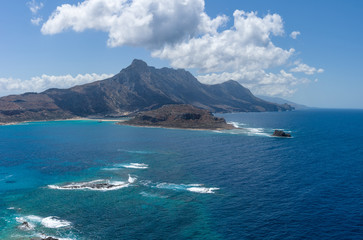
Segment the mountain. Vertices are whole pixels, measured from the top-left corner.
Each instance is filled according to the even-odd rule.
[[[266,101],[278,104],[285,104],[285,103],[293,107],[297,110],[311,109],[310,108],[312,107],[310,107],[300,104],[293,102],[290,101],[282,98],[276,97],[266,96],[258,95],[257,97]]]
[[[41,93],[27,93],[19,95],[12,95],[0,98],[0,122],[9,122],[16,121],[62,119],[78,116],[82,117],[93,116],[104,117],[121,116],[143,111],[155,109],[168,104],[188,104],[214,112],[240,112],[263,111],[283,111],[294,109],[287,104],[281,105],[268,102],[256,97],[248,90],[235,81],[231,80],[220,84],[212,85],[201,84],[190,72],[180,69],[176,70],[169,68],[157,69],[149,66],[141,60],[134,60],[132,64],[111,78],[73,87],[68,89],[49,89]]]

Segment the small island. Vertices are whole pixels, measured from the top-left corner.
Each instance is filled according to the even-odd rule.
[[[283,132],[285,131],[279,130],[275,130],[272,136],[279,137],[285,137],[290,138],[291,136],[291,134],[287,133]]]
[[[195,107],[191,105],[179,104],[181,105],[175,104],[171,105],[165,105],[158,109],[139,113],[133,118],[129,120],[117,123],[123,125],[139,126],[148,127],[161,127],[170,128],[189,129],[212,130],[221,130],[232,129],[236,128],[232,125],[227,123],[224,118],[215,117],[210,111],[204,109],[200,109]]]

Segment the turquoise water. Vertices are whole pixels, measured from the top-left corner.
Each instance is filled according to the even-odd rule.
[[[363,110],[312,110],[278,113],[239,113],[221,115],[244,129],[225,131],[200,131],[120,126],[111,122],[81,121],[60,121],[24,124],[0,127],[0,239],[28,239],[49,236],[65,239],[363,239],[363,233],[363,156]],[[270,137],[275,128],[291,132],[294,138],[288,139]],[[28,228],[18,227],[25,221],[29,223]]]

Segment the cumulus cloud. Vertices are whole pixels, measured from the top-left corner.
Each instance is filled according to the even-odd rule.
[[[42,34],[57,34],[69,30],[80,32],[90,29],[98,30],[108,33],[108,46],[113,47],[126,45],[144,47],[150,50],[152,56],[170,61],[172,67],[178,68],[195,69],[199,74],[198,79],[206,83],[215,83],[233,79],[250,88],[254,93],[272,95],[285,95],[294,93],[297,85],[311,81],[305,78],[298,78],[293,74],[302,72],[308,75],[323,72],[323,69],[317,69],[302,63],[296,63],[294,68],[287,70],[292,64],[290,60],[296,49],[284,49],[275,45],[272,40],[272,36],[284,37],[284,29],[282,17],[277,14],[268,14],[262,17],[258,16],[257,12],[245,12],[241,10],[234,11],[232,27],[227,27],[229,18],[223,14],[212,19],[204,10],[204,0],[85,0],[76,4],[61,4],[41,27]],[[290,35],[294,40],[301,33],[295,30]]]
[[[314,67],[311,67],[306,64],[297,62],[295,62],[296,66],[289,71],[293,72],[297,72],[305,73],[307,75],[312,75],[318,73],[323,73],[324,71],[324,69],[320,68],[318,69]]]
[[[245,69],[241,69],[240,71],[230,72],[216,73],[201,75],[197,76],[198,80],[204,83],[209,84],[214,84],[221,83],[228,80],[232,79],[237,80],[244,86],[250,89],[253,93],[261,95],[276,95],[287,96],[292,94],[296,91],[296,87],[298,84],[307,83],[304,80],[297,78],[292,74],[285,71],[281,70],[277,73],[268,73],[261,69],[252,71],[245,71]]]
[[[94,73],[90,74],[79,74],[74,77],[70,75],[57,76],[45,75],[33,77],[27,80],[25,80],[14,78],[0,78],[0,96],[3,96],[11,94],[18,94],[26,92],[40,92],[45,90],[49,88],[68,88],[76,85],[83,84],[91,82],[98,80],[105,79],[114,75],[110,74],[97,74]]]
[[[41,24],[39,23],[41,23],[43,19],[40,17],[35,17],[37,18],[32,18],[31,21],[32,24],[37,26]]]
[[[27,4],[30,10],[33,14],[37,14],[39,10],[43,8],[44,6],[45,5],[41,2],[39,2],[39,3],[34,0],[27,2]]]
[[[270,35],[279,35],[283,34],[283,26],[281,17],[276,14],[268,14],[263,18],[259,18],[256,13],[252,12],[248,13],[236,10],[234,13],[234,27],[214,34],[206,34],[200,37],[193,38],[178,44],[164,46],[162,49],[153,51],[152,56],[164,59],[168,59],[173,67],[180,68],[195,68],[202,72],[212,72],[231,71],[243,68],[248,71],[259,69],[265,69],[284,64],[294,51],[294,49],[285,50],[274,45],[270,39]]]
[[[292,32],[291,32],[290,36],[292,39],[296,39],[298,35],[302,34],[298,31],[294,31]]]
[[[208,33],[210,32],[215,33],[220,26],[228,19],[223,15],[212,19],[204,12],[204,0],[116,0],[112,1],[106,0],[86,0],[76,5],[65,4],[58,6],[56,10],[42,26],[41,31],[44,34],[56,34],[71,29],[77,32],[81,32],[88,29],[94,29],[106,32],[109,34],[108,45],[112,47],[125,45],[155,47],[163,45],[166,43],[174,43],[198,34]]]

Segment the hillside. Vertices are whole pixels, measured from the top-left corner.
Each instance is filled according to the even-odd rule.
[[[133,118],[127,121],[120,122],[117,124],[124,125],[142,126],[159,127],[173,128],[192,129],[202,129],[215,130],[230,129],[234,129],[234,126],[230,124],[227,124],[224,118],[215,117],[214,115],[207,110],[197,108],[191,105],[182,105],[174,104],[172,105],[165,105],[158,109],[139,113]]]
[[[214,112],[243,112],[266,111],[281,111],[292,110],[292,106],[271,103],[255,97],[252,93],[237,82],[231,80],[220,84],[212,85],[201,84],[190,72],[180,69],[176,70],[169,68],[157,69],[149,66],[141,60],[134,60],[132,64],[111,78],[73,87],[68,89],[49,89],[41,93],[27,93],[19,95],[13,95],[0,98],[0,122],[7,122],[33,120],[40,120],[63,119],[77,116],[84,117],[92,116],[105,117],[113,117],[122,116],[137,112],[155,109],[167,104],[188,104]]]

